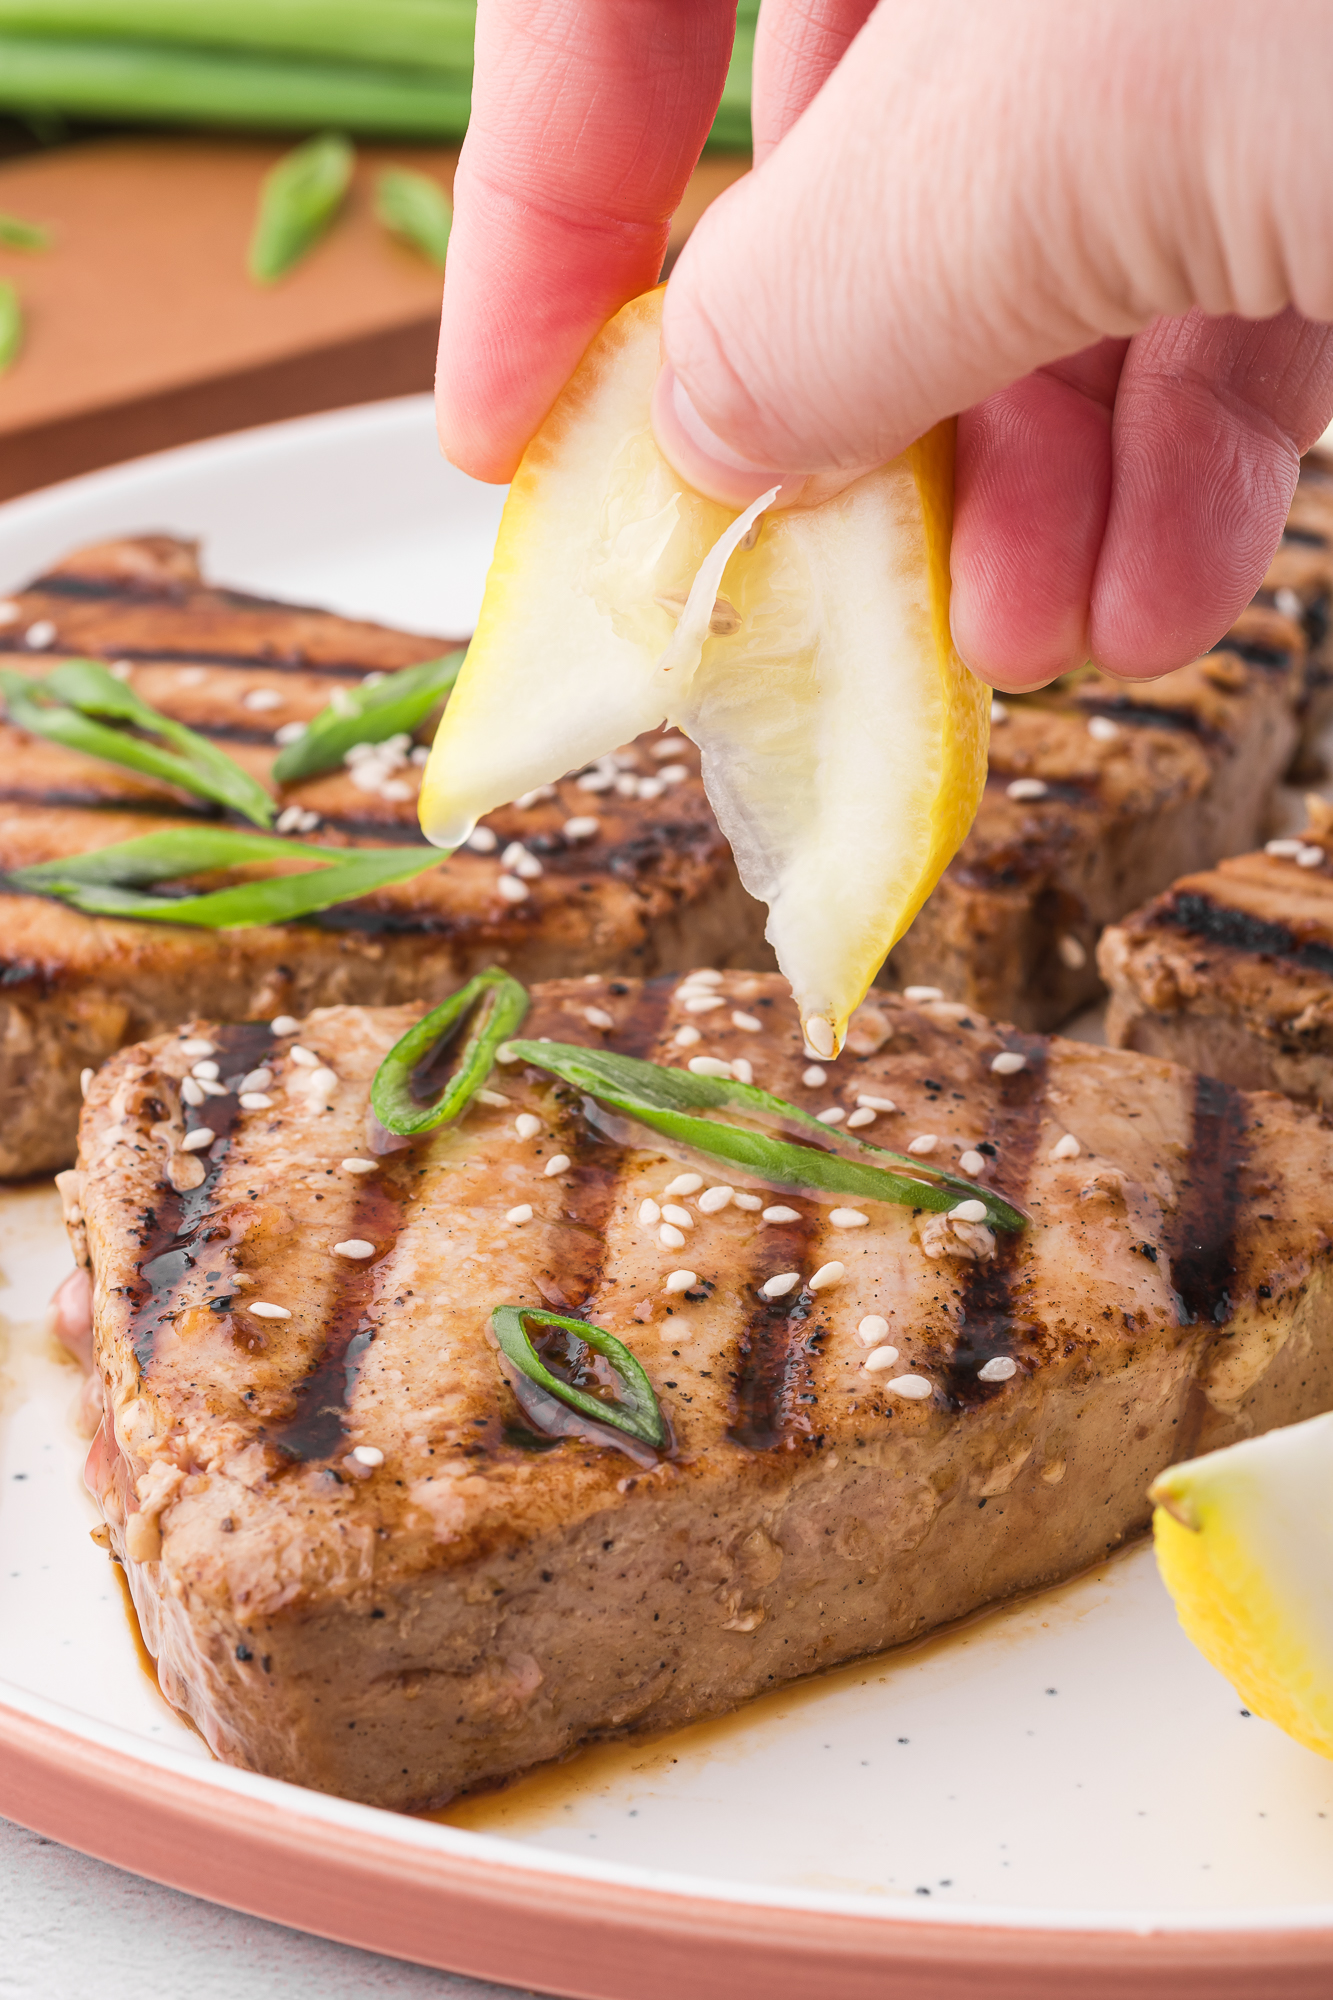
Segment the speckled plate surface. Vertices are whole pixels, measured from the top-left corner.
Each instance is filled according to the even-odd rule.
[[[69,1265],[53,1188],[37,1184],[0,1195],[0,1811],[124,1866],[234,1905],[404,1957],[598,2000],[778,1996],[1120,1994],[1321,1994],[1333,1990],[1333,1769],[1251,1716],[1180,1635],[1147,1549],[921,1648],[859,1664],[670,1739],[600,1748],[434,1821],[409,1820],[221,1768],[164,1704],[141,1665],[114,1570],[88,1536],[96,1518],[80,1482],[84,1446],[68,1419],[78,1380],[44,1331],[44,1302]],[[78,541],[153,527],[203,535],[208,572],[224,580],[425,629],[459,629],[475,614],[499,499],[439,464],[425,399],[407,399],[170,453],[0,507],[0,592]]]

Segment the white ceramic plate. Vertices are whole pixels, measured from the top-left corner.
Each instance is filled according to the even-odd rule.
[[[150,1874],[355,1941],[467,1970],[589,1994],[732,1993],[748,1976],[770,1992],[831,1993],[894,1993],[1030,1992],[1039,1967],[1079,1966],[1083,1992],[1127,1992],[1150,1971],[1162,1991],[1252,1992],[1261,1968],[1282,1967],[1282,1992],[1327,1992],[1333,1975],[1333,1769],[1254,1717],[1181,1637],[1146,1547],[1061,1590],[1007,1610],[917,1652],[879,1658],[659,1743],[601,1748],[436,1823],[410,1821],[221,1769],[160,1698],[139,1664],[117,1579],[88,1534],[96,1519],[79,1479],[84,1449],[68,1418],[78,1379],[44,1332],[43,1304],[69,1264],[53,1188],[37,1184],[0,1196],[0,1809]],[[259,430],[92,476],[0,508],[0,592],[77,543],[140,528],[201,535],[210,577],[430,631],[465,631],[474,617],[501,499],[440,463],[424,397]]]

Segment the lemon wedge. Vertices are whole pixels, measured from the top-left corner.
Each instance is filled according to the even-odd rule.
[[[1186,1634],[1233,1685],[1249,1707],[1321,1755],[1333,1757],[1333,1418],[1330,1413],[1171,1467],[1150,1488],[1157,1562]]]
[[[740,516],[687,487],[658,450],[649,415],[660,350],[661,291],[634,299],[602,330],[526,451],[509,493],[475,636],[434,743],[421,794],[421,826],[435,844],[457,846],[484,813],[590,762],[667,721],[700,745],[705,786],[746,888],[769,905],[768,936],[800,1008],[810,1049],[826,1057],[840,1049],[848,1018],[967,833],[984,783],[990,695],[954,653],[949,632],[949,549],[952,523],[953,425],[941,425],[898,458],[816,507],[765,513],[763,500]]]

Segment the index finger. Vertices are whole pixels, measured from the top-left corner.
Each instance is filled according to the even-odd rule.
[[[456,178],[436,384],[437,417],[442,448],[454,463],[484,480],[505,480],[596,331],[623,303],[657,282],[672,216],[701,150],[722,93],[735,30],[735,0],[482,0],[478,10],[472,115]]]

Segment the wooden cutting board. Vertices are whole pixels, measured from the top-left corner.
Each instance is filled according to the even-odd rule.
[[[134,136],[93,141],[0,164],[0,209],[49,226],[54,245],[40,254],[0,248],[0,277],[15,282],[23,302],[27,335],[20,359],[0,380],[0,500],[108,463],[261,422],[430,388],[433,373],[441,280],[437,269],[380,230],[372,215],[374,172],[387,162],[416,166],[451,189],[457,149],[361,146],[351,198],[335,229],[301,266],[273,288],[256,288],[245,275],[245,258],[261,178],[285,146],[275,141]],[[745,158],[719,155],[700,165],[672,229],[672,254],[712,197],[746,169]]]

